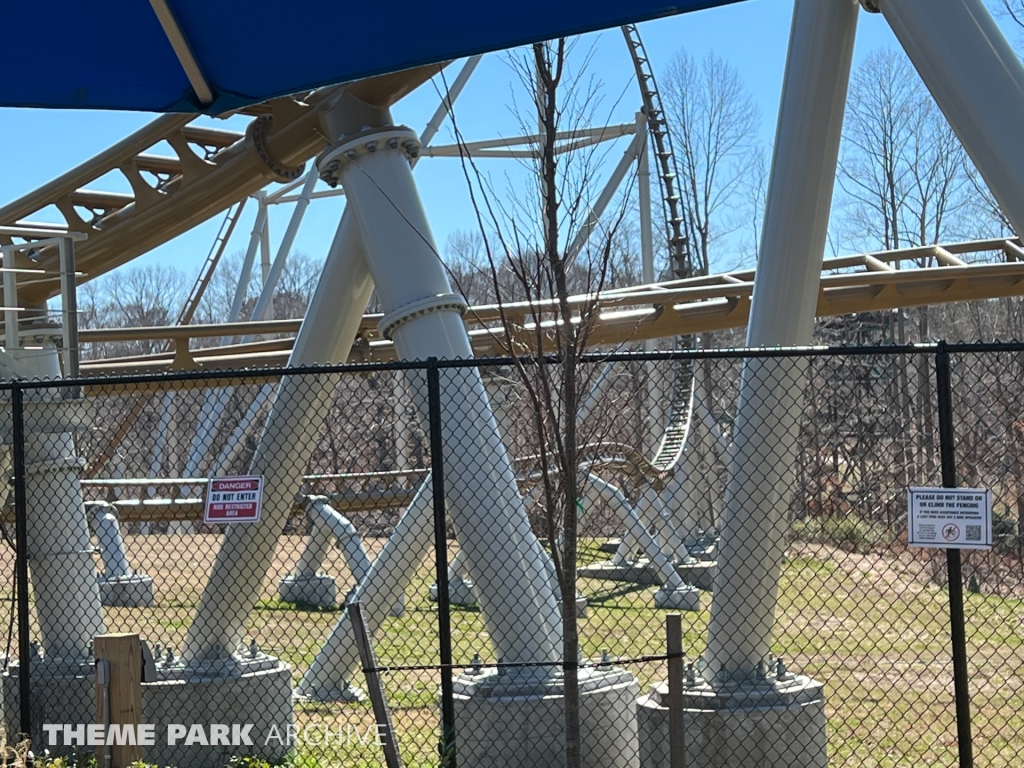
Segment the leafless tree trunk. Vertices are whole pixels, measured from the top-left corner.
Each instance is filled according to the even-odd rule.
[[[538,96],[544,139],[542,154],[541,182],[544,204],[544,256],[551,272],[563,331],[560,348],[562,356],[562,405],[565,415],[561,445],[555,444],[563,489],[561,495],[563,540],[561,552],[553,541],[551,550],[561,592],[563,635],[563,658],[570,663],[565,666],[566,748],[566,765],[574,768],[581,763],[578,672],[573,662],[579,657],[579,642],[576,615],[577,504],[580,496],[578,491],[577,418],[579,403],[576,387],[578,342],[566,278],[566,261],[559,246],[558,183],[556,172],[555,140],[558,114],[557,91],[564,64],[564,40],[559,40],[555,55],[544,45],[533,45],[540,88]],[[549,537],[558,529],[553,508],[549,502]],[[545,410],[550,410],[552,405],[550,389],[544,388]]]
[[[584,468],[586,447],[599,441],[606,422],[590,417],[584,423],[580,413],[584,397],[597,380],[600,366],[582,363],[596,315],[596,298],[605,290],[614,259],[621,257],[621,227],[629,195],[620,196],[618,211],[610,211],[575,260],[562,249],[588,215],[588,201],[595,192],[596,156],[590,149],[562,153],[557,134],[579,128],[592,120],[594,94],[581,87],[581,75],[566,64],[572,43],[563,39],[531,46],[528,55],[512,62],[532,97],[529,121],[524,127],[541,135],[532,161],[537,196],[532,202],[518,197],[504,206],[482,180],[471,158],[463,158],[481,230],[481,238],[460,237],[448,247],[461,252],[469,268],[463,277],[474,277],[477,248],[485,252],[490,294],[498,305],[505,347],[516,354],[513,365],[533,428],[526,442],[532,452],[523,475],[540,486],[541,525],[557,578],[562,617],[565,718],[565,766],[575,768],[581,765],[580,695],[577,663],[580,653],[576,611],[576,593],[579,519],[587,474]],[[450,270],[456,286],[460,281],[457,268]],[[457,138],[459,126],[452,115]]]

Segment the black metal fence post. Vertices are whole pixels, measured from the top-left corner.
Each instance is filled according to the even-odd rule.
[[[961,561],[960,549],[950,547],[946,552],[950,614],[951,638],[953,657],[955,705],[960,768],[973,768],[973,749],[971,731],[970,706]],[[940,342],[936,354],[936,377],[942,482],[944,487],[953,488],[957,486],[954,439],[950,356],[945,342]]]
[[[440,370],[436,358],[428,358],[427,377],[429,423],[434,524],[434,533],[438,618],[439,651],[441,670],[441,739],[439,747],[441,768],[456,768],[456,739],[454,718],[452,652],[450,605],[448,570],[441,403],[440,396]]]
[[[27,735],[31,734],[31,713],[30,688],[32,658],[31,647],[29,606],[26,477],[23,390],[16,382],[11,391],[12,423],[12,459],[14,478],[15,543],[16,549],[15,574],[17,586],[16,596],[18,624],[20,731]]]

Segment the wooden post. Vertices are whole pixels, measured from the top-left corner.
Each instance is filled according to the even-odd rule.
[[[140,636],[136,634],[108,634],[94,637],[94,656],[97,664],[96,703],[96,717],[99,724],[131,725],[134,737],[138,732],[142,711],[141,696],[142,656]],[[133,743],[97,747],[97,761],[103,766],[106,750],[110,749],[110,768],[127,768],[134,762],[142,759],[141,748]],[[109,672],[103,676],[99,672],[99,666],[104,662],[109,665]],[[100,681],[104,678],[109,681],[105,686]]]
[[[372,641],[363,616],[361,603],[357,601],[348,604],[348,613],[367,684],[367,688],[378,729],[378,738],[383,751],[387,768],[404,768],[399,752],[390,712],[386,702],[383,686],[377,668],[377,662],[372,645]]]
[[[683,656],[681,618],[679,614],[667,614],[666,619],[668,670],[669,747],[669,768],[685,768],[685,738],[683,716],[683,672],[684,660]]]

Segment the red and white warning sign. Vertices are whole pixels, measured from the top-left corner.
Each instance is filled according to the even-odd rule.
[[[234,476],[230,477],[210,478],[205,507],[204,522],[214,524],[255,522],[259,520],[262,502],[263,476]]]

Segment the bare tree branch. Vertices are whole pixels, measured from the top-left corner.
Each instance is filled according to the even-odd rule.
[[[661,80],[669,125],[672,130],[680,168],[679,192],[683,199],[687,234],[696,267],[706,274],[710,267],[714,243],[737,229],[741,224],[738,214],[741,188],[750,184],[748,160],[760,126],[760,115],[735,68],[711,51],[699,62],[685,51],[679,51],[671,61]]]
[[[1016,24],[1024,28],[1024,0],[1002,0],[1004,6],[1007,14]]]

